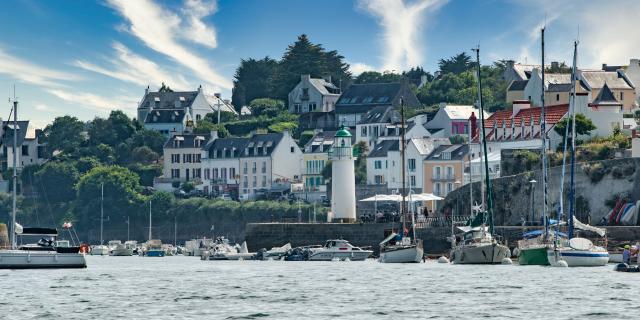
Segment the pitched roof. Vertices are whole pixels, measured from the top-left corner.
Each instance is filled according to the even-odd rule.
[[[417,98],[410,89],[408,85],[404,85],[399,82],[393,83],[382,83],[354,84],[345,90],[336,104],[335,108],[337,114],[354,113],[364,113],[373,108],[379,106],[399,106],[399,98],[402,94],[404,101],[404,105],[408,107],[418,107],[421,105]]]
[[[446,138],[438,138],[434,139],[430,138],[413,138],[408,141],[413,144],[421,155],[426,156],[436,144],[442,145],[446,145],[450,144],[450,140]]]
[[[318,91],[324,95],[340,95],[339,91],[340,89],[330,82],[328,82],[324,79],[312,78],[311,77],[310,82]]]
[[[604,105],[621,106],[622,104],[617,100],[607,84],[606,82],[603,87],[600,91],[598,95],[594,100],[592,104],[593,105]]]
[[[186,114],[184,109],[152,109],[146,116],[144,122],[152,124],[153,123],[182,123]]]
[[[633,89],[632,85],[623,77],[618,72],[614,71],[592,70],[584,70],[581,72],[582,78],[591,88],[603,88],[606,82],[610,89]]]
[[[305,145],[305,150],[309,153],[326,152],[330,149],[337,131],[333,131],[329,130],[330,131],[322,131],[315,134]]]
[[[468,120],[471,116],[472,112],[479,116],[479,110],[473,106],[465,105],[447,105],[443,108],[449,118],[455,120]],[[489,113],[485,112],[485,119],[489,117]]]
[[[548,88],[549,85],[556,84],[570,84],[571,82],[571,74],[557,73],[545,73],[545,81]]]
[[[461,160],[469,151],[469,144],[456,144],[454,145],[441,145],[436,148],[426,157],[425,161],[444,161]],[[442,155],[449,153],[451,157],[445,157]]]
[[[170,137],[165,144],[163,148],[170,149],[196,148],[195,140],[201,140],[199,148],[203,147],[210,137],[210,134],[195,134],[192,133],[188,134],[177,134]],[[177,146],[173,143],[176,141],[182,142]]]
[[[361,119],[360,124],[384,123],[391,122],[397,117],[397,112],[394,107],[388,106],[377,106],[367,112]]]
[[[177,108],[176,103],[178,100],[181,108],[186,108],[190,106],[193,102],[198,94],[198,91],[185,91],[181,92],[148,92],[145,96],[140,104],[140,108],[150,108],[173,109]]]
[[[522,122],[525,125],[531,125],[531,121],[533,118],[534,124],[540,124],[541,113],[542,109],[539,107],[534,107],[530,108],[525,108],[520,110],[513,118],[513,125],[520,126]],[[497,127],[502,127],[504,125],[509,128],[511,127],[512,117],[513,113],[512,110],[502,110],[496,112],[487,119],[485,121],[485,128],[492,128],[495,122]],[[545,115],[546,123],[550,125],[549,127],[561,120],[568,111],[569,107],[567,103],[563,105],[558,105],[547,107],[545,109]]]
[[[238,113],[235,109],[234,107],[229,100],[220,99],[215,96],[216,95],[204,94],[205,98],[210,107],[212,112],[217,112],[218,108],[218,106],[220,107],[220,111],[225,112],[229,112],[237,115]]]
[[[528,80],[516,80],[512,81],[508,88],[508,91],[523,91],[525,88],[528,82]]]
[[[237,153],[233,154],[228,154],[232,157],[238,157],[248,143],[250,138],[241,138],[231,137],[229,138],[220,138],[216,139],[211,142],[205,147],[209,154],[209,158],[214,158],[214,154],[218,151],[222,152],[227,150],[231,151],[235,149]]]
[[[284,135],[283,133],[268,133],[266,134],[255,134],[249,138],[247,143],[244,147],[245,151],[242,155],[242,157],[250,157],[267,156],[271,154],[272,152],[282,139]],[[254,153],[255,148],[265,148],[267,149],[262,149],[263,152]]]
[[[383,140],[376,144],[374,148],[370,151],[369,155],[370,159],[372,157],[386,157],[388,152],[391,151],[399,151],[399,140]]]
[[[9,148],[13,147],[14,129],[13,121],[2,121],[2,146]],[[25,139],[28,129],[29,125],[29,121],[17,121],[17,147],[20,147],[23,143]]]
[[[539,65],[533,65],[516,63],[514,64],[513,65],[513,69],[518,75],[521,79],[529,79],[531,74],[531,71],[535,68],[539,68]]]

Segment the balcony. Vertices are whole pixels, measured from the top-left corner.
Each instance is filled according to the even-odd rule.
[[[456,176],[452,174],[448,175],[436,175],[431,178],[432,181],[437,181],[435,182],[444,181],[452,181],[456,180]]]

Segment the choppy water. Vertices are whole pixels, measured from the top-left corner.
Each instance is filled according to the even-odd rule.
[[[618,319],[636,316],[640,290],[640,274],[613,272],[612,267],[563,269],[532,266],[472,266],[444,265],[433,262],[409,265],[380,264],[374,261],[356,262],[210,261],[202,261],[193,257],[142,258],[138,257],[89,257],[87,270],[0,270],[0,318],[5,319],[334,319],[454,319],[502,318],[507,319]]]

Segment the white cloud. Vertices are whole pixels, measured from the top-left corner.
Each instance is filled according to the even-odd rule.
[[[527,16],[540,17],[535,21],[525,21],[523,29],[529,36],[519,49],[523,54],[536,51],[535,57],[528,56],[529,60],[540,59],[540,47],[539,38],[541,23],[546,15],[547,28],[545,35],[547,39],[546,44],[546,61],[553,61],[557,60],[570,62],[572,53],[572,41],[579,37],[579,67],[586,68],[598,68],[604,63],[615,65],[629,63],[629,59],[640,55],[640,32],[636,22],[640,20],[640,1],[634,0],[620,0],[613,5],[609,2],[603,1],[587,1],[569,0],[565,1],[545,0],[533,1],[521,0],[517,2],[528,12]]]
[[[349,68],[351,72],[354,76],[357,76],[362,73],[366,71],[376,71],[376,68],[370,65],[362,63],[352,63]]]
[[[204,23],[202,19],[213,14],[217,11],[217,5],[215,1],[199,0],[185,0],[185,6],[182,11],[187,17],[187,26],[183,31],[183,37],[198,44],[206,46],[210,48],[217,48],[217,40],[215,28]]]
[[[188,68],[198,77],[215,88],[231,89],[232,83],[212,68],[206,60],[193,52],[178,41],[184,36],[185,30],[182,26],[181,18],[149,0],[108,0],[109,4],[121,14],[129,23],[128,31],[140,40],[148,47],[171,58],[176,62]]]
[[[137,107],[137,98],[133,97],[127,97],[109,98],[86,92],[71,92],[59,89],[47,89],[46,91],[51,94],[62,100],[73,103],[73,105],[79,106],[87,109],[100,111],[104,113],[117,109],[126,111],[133,114]]]
[[[53,108],[48,105],[40,103],[36,104],[35,104],[34,108],[36,109],[34,110],[45,112],[49,112],[53,111]]]
[[[422,65],[424,60],[423,45],[423,38],[421,32],[425,21],[428,21],[428,13],[433,13],[448,1],[446,0],[418,0],[411,3],[404,0],[360,0],[358,3],[361,8],[378,18],[378,23],[384,30],[383,34],[384,44],[384,61],[383,69],[400,71],[413,67]]]
[[[117,79],[139,85],[159,85],[163,82],[175,89],[182,90],[192,89],[190,85],[182,75],[172,75],[163,71],[156,63],[132,52],[125,46],[118,42],[112,43],[115,51],[115,58],[110,59],[110,66],[104,67],[82,60],[76,60],[73,64],[86,70],[98,73]]]
[[[0,74],[6,74],[18,80],[36,85],[51,86],[60,86],[59,81],[71,81],[80,80],[80,78],[73,74],[52,69],[39,65],[30,62],[12,55],[4,51],[0,47]]]

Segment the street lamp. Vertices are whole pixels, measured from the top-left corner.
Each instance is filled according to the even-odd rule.
[[[531,186],[531,194],[532,192],[531,201],[531,210],[530,217],[533,225],[534,223],[535,225],[535,212],[534,208],[535,200],[535,184],[538,182],[534,179],[533,179],[529,181],[529,182]]]

